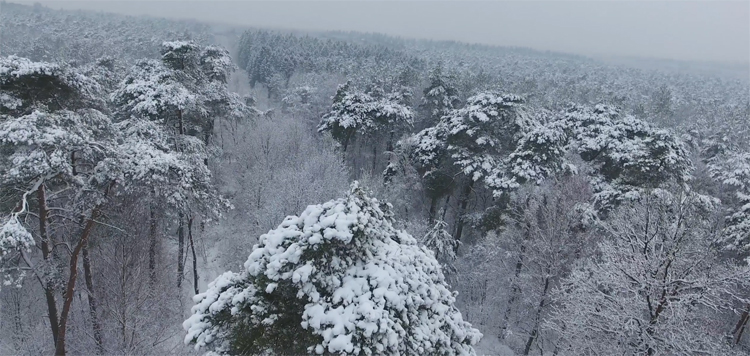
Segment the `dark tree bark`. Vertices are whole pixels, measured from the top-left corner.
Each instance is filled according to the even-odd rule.
[[[538,307],[536,313],[534,328],[531,333],[527,341],[523,355],[525,356],[529,355],[532,346],[534,342],[538,335],[539,329],[539,323],[541,318],[541,314],[544,308],[546,301],[546,296],[549,289],[550,281],[550,277],[546,277],[544,287],[542,293],[540,302]]]
[[[82,248],[88,241],[90,235],[95,223],[95,219],[99,216],[100,208],[98,205],[92,212],[90,217],[86,222],[78,243],[71,253],[69,268],[69,275],[64,296],[63,308],[60,317],[58,335],[56,342],[56,347],[55,356],[66,356],[66,328],[70,310],[74,297],[75,287],[78,274],[78,259],[81,253]]]
[[[525,240],[520,248],[520,255],[515,267],[515,271],[511,285],[511,291],[503,317],[503,320],[499,337],[501,340],[505,340],[505,335],[509,325],[509,320],[513,305],[521,292],[518,280],[524,264],[526,246]],[[528,231],[524,239],[528,239]]]
[[[179,212],[178,233],[178,253],[177,286],[181,287],[182,282],[184,273],[184,252],[185,248],[184,223],[184,214]]]
[[[49,264],[51,259],[50,238],[48,232],[48,216],[49,212],[47,207],[45,186],[42,183],[37,190],[39,222],[40,223],[41,249],[46,264]],[[59,329],[58,313],[54,291],[54,287],[49,279],[46,280],[38,278],[44,290],[48,313],[48,317],[53,338],[53,342],[57,344]]]
[[[191,216],[188,221],[188,236],[191,250],[192,254],[193,266],[193,272],[194,290],[195,294],[199,294],[198,281],[199,279],[197,267],[197,255],[196,255],[194,243],[192,231],[193,217]]]
[[[436,196],[431,197],[431,202],[429,210],[428,222],[430,225],[434,224],[437,211],[437,203],[439,198]]]
[[[732,333],[734,336],[734,343],[736,346],[740,342],[747,324],[750,317],[750,303],[745,308],[738,321]]]
[[[456,231],[454,235],[455,239],[460,242],[461,240],[464,225],[465,215],[474,182],[470,177],[468,182],[465,186],[460,199],[458,216],[456,218]],[[456,245],[456,250],[458,249],[458,245]]]
[[[150,283],[153,285],[156,279],[156,260],[157,238],[157,222],[156,217],[155,208],[152,203],[150,207],[149,224],[149,273]]]
[[[499,337],[501,340],[505,340],[506,332],[509,326],[509,320],[513,305],[518,297],[521,293],[521,289],[519,283],[519,277],[524,265],[525,255],[528,241],[531,237],[531,224],[526,221],[524,232],[523,240],[520,247],[520,253],[515,267],[514,274],[511,284],[511,289],[510,294],[504,314]],[[526,201],[526,209],[530,209],[529,202],[529,198]]]
[[[449,193],[446,198],[446,200],[442,209],[442,211],[441,220],[445,221],[446,215],[449,205],[451,195]]]
[[[91,268],[90,258],[88,248],[88,243],[87,241],[82,244],[84,275],[85,281],[88,292],[88,301],[93,331],[93,335],[96,345],[97,354],[101,355],[104,354],[101,325],[99,321],[97,309],[97,300],[94,292],[93,279]]]

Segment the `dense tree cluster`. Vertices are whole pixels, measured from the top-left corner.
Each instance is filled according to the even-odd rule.
[[[289,86],[292,75],[312,72],[317,73],[334,73],[352,77],[357,73],[378,71],[383,68],[419,69],[424,65],[418,58],[383,46],[361,46],[345,41],[330,39],[326,40],[309,36],[302,37],[291,34],[283,34],[266,31],[246,31],[239,40],[238,63],[247,70],[251,87],[259,83],[267,87],[269,96]]]
[[[0,19],[0,344],[1,354],[118,354],[375,355],[451,355],[498,354],[486,346],[500,343],[522,355],[639,354],[742,354],[750,350],[745,330],[750,319],[750,167],[748,82],[722,72],[644,68],[659,61],[615,64],[584,57],[524,49],[394,38],[385,35],[337,32],[300,34],[101,14],[68,12],[3,3]]]
[[[105,350],[97,300],[93,293],[93,270],[88,247],[105,236],[98,237],[96,225],[126,223],[112,218],[110,214],[118,214],[117,205],[134,197],[154,211],[158,205],[179,215],[180,234],[178,281],[182,280],[183,216],[188,215],[188,227],[192,224],[196,212],[218,215],[225,205],[214,187],[208,165],[208,140],[212,133],[214,119],[233,120],[250,112],[226,87],[226,79],[232,64],[226,51],[211,47],[203,48],[188,42],[165,42],[162,61],[139,61],[109,95],[106,83],[100,83],[85,73],[102,73],[109,69],[80,68],[34,61],[14,56],[0,59],[0,79],[3,99],[0,114],[0,144],[3,151],[1,176],[4,204],[10,204],[4,212],[1,238],[3,279],[10,284],[22,284],[21,275],[32,275],[39,282],[44,295],[55,354],[66,355],[66,337],[79,273],[78,261],[82,259],[95,345],[98,352]],[[149,258],[150,280],[156,282],[156,231],[151,231]],[[198,276],[190,226],[188,234],[193,252],[193,273]],[[149,219],[152,226],[157,224],[156,212],[152,211]],[[35,226],[30,224],[30,217],[39,221]],[[90,66],[102,66],[101,60]]]
[[[113,14],[58,11],[36,5],[32,7],[5,2],[0,5],[0,44],[0,55],[13,54],[38,61],[60,61],[78,63],[88,63],[103,57],[108,56],[127,61],[132,61],[144,58],[157,58],[162,41],[180,38],[186,40],[191,38],[203,44],[211,40],[210,30],[208,26],[194,22],[182,22],[153,18],[136,18]]]

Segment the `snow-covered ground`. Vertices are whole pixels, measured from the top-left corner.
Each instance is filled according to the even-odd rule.
[[[515,356],[515,353],[507,346],[501,343],[498,338],[493,335],[489,333],[485,333],[484,336],[476,346],[474,347],[477,355],[480,356]]]

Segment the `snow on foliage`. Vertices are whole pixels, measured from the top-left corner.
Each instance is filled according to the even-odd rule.
[[[3,222],[0,228],[0,253],[4,256],[10,252],[10,251],[23,249],[27,251],[34,242],[32,235],[24,228],[15,215],[13,215]]]
[[[44,112],[36,110],[27,115],[9,118],[0,123],[0,145],[11,151],[1,159],[7,162],[5,169],[0,169],[0,180],[6,184],[26,182],[39,176],[62,174],[71,176],[74,168],[69,156],[72,151],[76,151],[81,159],[99,157],[108,153],[109,146],[102,145],[101,139],[108,134],[109,119],[96,110],[74,112],[66,110],[51,112]]]
[[[527,132],[533,130],[536,126],[533,115],[523,106],[523,101],[518,95],[484,92],[468,98],[465,108],[451,110],[434,126],[423,130],[402,142],[401,147],[409,147],[411,159],[420,170],[429,173],[448,161],[473,181],[485,180],[488,184],[499,189],[501,185],[496,183],[498,176],[503,176],[509,165],[507,156],[515,150],[517,144]]]
[[[330,131],[333,138],[339,142],[345,150],[356,135],[370,135],[380,131],[391,130],[399,126],[412,126],[413,114],[411,109],[400,102],[402,98],[398,93],[374,97],[367,93],[358,91],[352,88],[352,84],[348,82],[339,87],[333,99],[333,104],[329,113],[324,115],[318,128],[319,132]]]
[[[738,151],[729,151],[713,158],[709,161],[708,168],[713,178],[729,188],[734,194],[734,200],[730,205],[730,214],[726,218],[723,232],[724,236],[724,244],[730,249],[745,252],[750,251],[750,153]]]
[[[114,195],[123,195],[153,191],[167,197],[167,202],[174,206],[184,207],[188,200],[199,201],[213,212],[218,211],[221,203],[211,183],[211,175],[205,163],[206,155],[205,143],[194,137],[168,135],[163,126],[136,116],[127,116],[115,123],[101,111],[87,104],[96,103],[95,99],[79,101],[99,89],[94,83],[87,89],[78,90],[68,78],[75,78],[78,84],[92,82],[75,68],[65,68],[11,57],[0,59],[3,68],[0,81],[13,84],[2,87],[2,94],[12,95],[16,92],[25,95],[21,106],[11,111],[0,110],[0,148],[4,153],[0,158],[0,181],[5,195],[18,199],[21,210],[17,209],[7,217],[0,217],[3,221],[0,248],[4,256],[18,257],[18,253],[35,242],[18,218],[27,213],[27,196],[43,186],[64,185],[71,193],[68,200],[61,200],[66,207],[83,217],[100,209],[104,203]],[[1,266],[10,260],[5,257],[0,263],[0,272],[7,274],[14,269],[11,265]],[[17,90],[18,83],[28,86],[26,92]],[[115,193],[108,194],[113,187],[117,188]],[[181,150],[174,150],[175,143]]]
[[[519,140],[515,149],[507,158],[507,170],[496,170],[493,176],[487,178],[487,184],[497,192],[509,191],[517,188],[522,184],[529,182],[539,184],[546,179],[562,172],[577,172],[576,167],[567,161],[565,157],[569,150],[570,138],[562,121],[554,121],[547,124],[540,124],[527,133]]]
[[[208,347],[220,353],[257,353],[269,351],[286,354],[373,355],[474,355],[473,346],[482,335],[463,319],[454,305],[455,296],[447,287],[439,264],[431,253],[406,232],[394,228],[388,205],[368,196],[355,182],[346,197],[318,205],[311,205],[299,216],[288,216],[278,228],[263,235],[239,273],[227,272],[210,284],[207,291],[194,297],[193,315],[182,324],[187,332],[185,343],[194,343],[196,348]]]
[[[75,70],[55,64],[43,62],[35,62],[28,59],[15,56],[0,57],[0,81],[3,93],[0,97],[0,114],[18,114],[19,110],[28,109],[32,107],[47,106],[53,109],[59,109],[63,106],[69,108],[76,108],[88,106],[94,103],[101,105],[101,101],[96,97],[101,90],[100,85],[92,79]],[[55,94],[51,96],[52,88]]]
[[[420,108],[426,111],[432,124],[443,116],[459,106],[460,102],[458,95],[458,91],[455,87],[455,77],[443,75],[443,66],[439,65],[430,73],[429,80],[429,85],[423,91],[423,99]]]
[[[683,183],[689,181],[692,165],[687,150],[679,139],[666,130],[654,128],[649,124],[630,115],[623,115],[616,108],[604,105],[598,105],[594,107],[573,106],[565,111],[564,118],[575,141],[575,149],[582,159],[592,165],[594,170],[592,178],[597,206],[601,209],[607,210],[625,199],[640,197],[644,189],[655,188],[666,182]]]
[[[154,60],[143,60],[136,63],[130,75],[126,77],[122,85],[112,95],[114,102],[132,115],[153,118],[157,118],[167,110],[184,110],[192,107],[195,103],[195,96],[188,91],[182,84],[175,80],[171,71],[163,66],[161,62]]]
[[[454,238],[448,231],[448,225],[445,221],[437,220],[432,228],[425,234],[420,241],[423,245],[433,251],[436,257],[441,264],[448,272],[453,273],[456,271],[454,264],[458,257],[456,252],[461,242]]]
[[[162,49],[162,60],[140,60],[132,67],[119,87],[110,97],[119,108],[117,114],[121,117],[136,117],[147,118],[178,127],[181,132],[195,136],[200,136],[206,140],[212,135],[214,121],[222,118],[238,120],[253,113],[236,93],[230,93],[227,87],[227,78],[235,68],[227,52],[217,47],[201,47],[191,42],[177,41],[164,43]]]

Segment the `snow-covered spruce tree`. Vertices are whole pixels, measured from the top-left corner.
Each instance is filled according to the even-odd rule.
[[[716,200],[685,191],[679,191],[673,194],[661,189],[654,189],[644,195],[639,201],[622,203],[598,231],[604,236],[598,247],[599,256],[579,263],[553,294],[556,309],[546,326],[560,335],[557,346],[563,354],[604,355],[694,355],[698,354],[715,355],[733,354],[724,339],[723,313],[741,302],[740,292],[748,287],[749,269],[721,257],[716,247],[720,237],[716,222]]]
[[[288,216],[278,228],[263,235],[239,273],[227,272],[210,284],[207,291],[194,297],[193,315],[182,324],[187,332],[185,342],[195,344],[196,348],[209,348],[219,353],[253,355],[271,352],[276,355],[324,354],[329,355],[472,355],[481,334],[463,319],[454,305],[454,296],[445,283],[439,264],[431,253],[406,232],[394,228],[389,204],[367,196],[362,188],[355,182],[346,197],[318,205],[311,205],[299,216]]]

